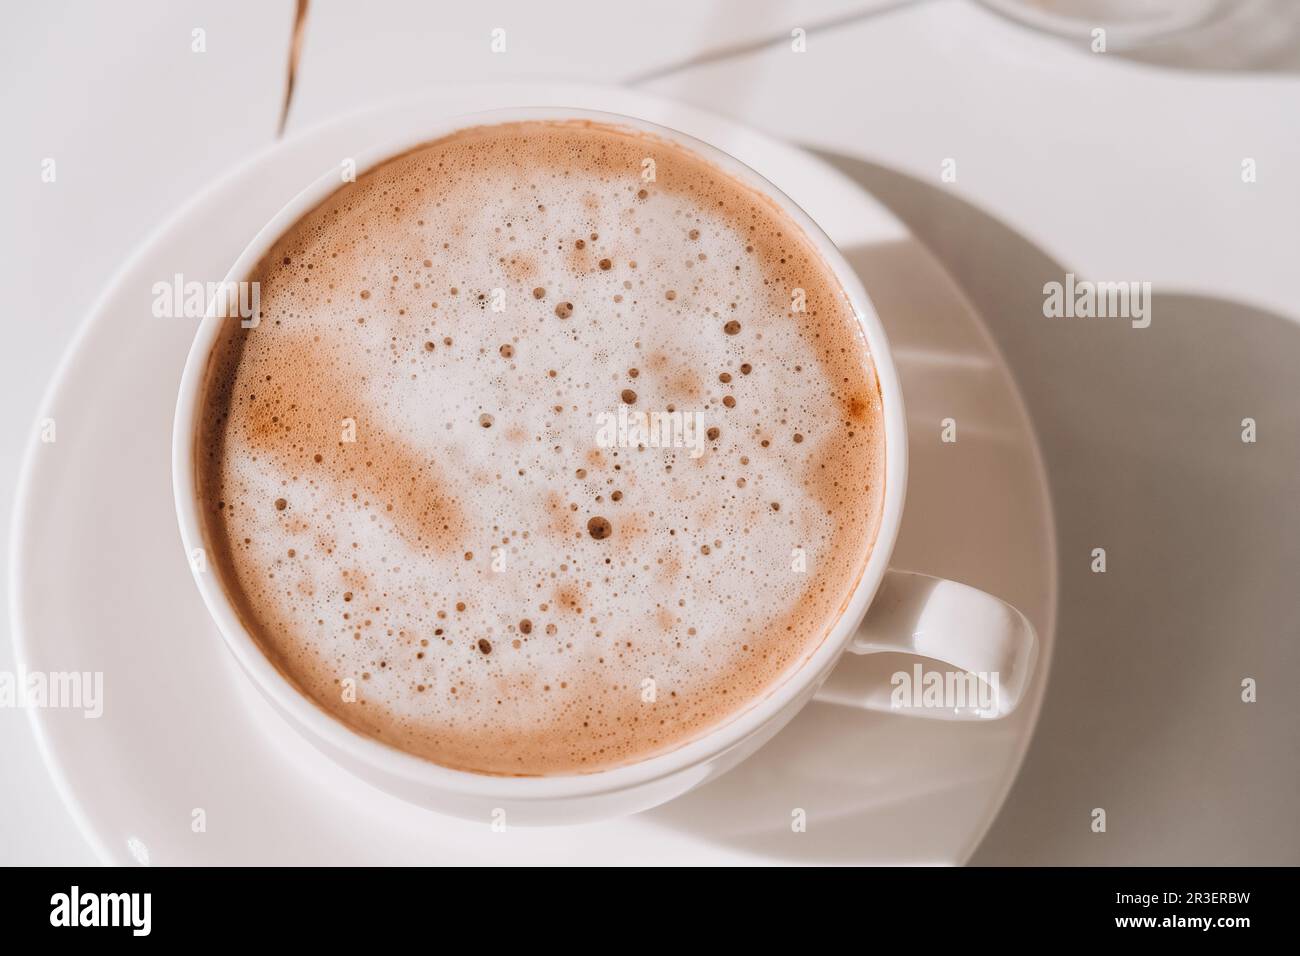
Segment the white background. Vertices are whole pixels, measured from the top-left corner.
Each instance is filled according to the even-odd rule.
[[[892,208],[943,260],[983,314],[1022,387],[1047,457],[1063,555],[1058,650],[1041,724],[1018,784],[975,862],[1300,863],[1300,830],[1294,823],[1300,779],[1297,468],[1300,457],[1300,315],[1293,290],[1300,256],[1300,37],[1292,4],[1191,44],[1186,55],[1128,56],[1032,32],[965,0],[849,3],[362,3],[314,2],[288,131],[432,85],[543,77],[615,84],[699,60],[642,85],[822,151]],[[46,3],[9,11],[1,41],[0,272],[6,297],[0,364],[0,498],[11,502],[21,454],[32,438],[42,391],[84,314],[132,249],[204,184],[275,140],[292,14],[291,2]],[[0,709],[0,863],[82,863],[93,859],[49,784],[22,712]],[[1068,270],[1094,279],[1151,281],[1157,293],[1152,330],[1043,328],[1041,283]],[[1104,580],[1088,574],[1088,554],[1105,545],[1112,564]],[[1088,812],[1106,806],[1111,832],[1091,835]],[[1243,416],[1260,420],[1258,445],[1238,441]],[[1260,680],[1260,702],[1240,704],[1240,679]],[[507,54],[489,52],[491,28],[507,29]],[[807,53],[790,52],[790,28],[808,30]],[[957,182],[940,182],[941,162],[956,159]],[[41,183],[43,159],[57,161],[57,182]],[[1242,183],[1241,163],[1254,158],[1259,181]],[[206,30],[206,53],[191,52],[193,28]],[[0,670],[13,670],[12,647],[0,640]]]

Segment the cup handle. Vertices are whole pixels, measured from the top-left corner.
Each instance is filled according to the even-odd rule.
[[[1018,609],[974,587],[919,573],[892,569],[887,571],[866,615],[846,649],[859,656],[887,652],[913,655],[937,661],[965,674],[924,669],[918,661],[910,670],[896,672],[885,689],[877,676],[869,687],[840,672],[853,668],[844,658],[817,694],[818,700],[889,712],[953,720],[1000,718],[1011,713],[1022,700],[1035,664],[1038,643],[1033,626]]]

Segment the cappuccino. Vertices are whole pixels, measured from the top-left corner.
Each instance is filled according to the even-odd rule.
[[[669,751],[734,717],[767,694],[816,650],[840,616],[868,560],[884,499],[884,426],[874,370],[851,304],[809,237],[773,200],[678,144],[637,131],[583,121],[527,122],[469,128],[391,159],[345,185],[288,229],[247,278],[260,290],[258,322],[228,321],[205,370],[197,448],[198,495],[211,562],[245,626],[282,674],[317,705],[358,732],[447,767],[495,775],[551,775],[600,771]]]

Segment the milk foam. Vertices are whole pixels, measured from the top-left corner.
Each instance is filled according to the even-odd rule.
[[[252,330],[233,322],[211,360],[199,447],[200,495],[217,572],[270,659],[316,703],[360,731],[447,766],[491,774],[553,774],[599,770],[671,749],[744,709],[819,646],[857,582],[876,532],[883,492],[883,424],[874,373],[849,302],[800,229],[775,204],[678,146],[642,134],[586,123],[518,123],[464,131],[393,160],[344,187],[297,223],[258,265],[263,320]],[[633,412],[702,413],[704,453],[648,442],[622,447],[598,440],[601,420],[624,404]]]

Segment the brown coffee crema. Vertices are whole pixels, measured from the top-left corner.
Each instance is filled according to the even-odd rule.
[[[807,236],[775,203],[682,147],[645,134],[586,122],[522,122],[464,130],[390,160],[335,193],[292,226],[247,278],[260,282],[261,324],[248,330],[232,319],[209,360],[197,453],[200,499],[212,561],[245,624],[280,671],[317,705],[360,732],[448,767],[491,774],[536,775],[598,771],[666,752],[735,716],[764,695],[819,647],[850,598],[874,541],[882,508],[884,441],[881,402],[873,368],[850,302]]]

